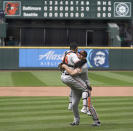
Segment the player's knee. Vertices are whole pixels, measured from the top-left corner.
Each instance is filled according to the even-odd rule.
[[[78,102],[76,101],[72,101],[72,107],[74,108],[78,107]]]

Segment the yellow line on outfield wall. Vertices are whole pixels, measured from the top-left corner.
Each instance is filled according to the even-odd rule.
[[[31,48],[36,49],[69,49],[69,47],[53,47],[55,46],[51,47],[47,47],[49,46],[44,47],[40,47],[36,46],[37,47],[31,46],[27,47],[26,45],[26,47],[22,46],[21,47],[17,46],[3,46],[1,47],[0,48],[0,49],[4,48],[5,49],[11,49],[9,48],[18,49],[16,48],[20,49],[18,48],[27,49],[33,49]],[[133,47],[80,47],[80,46],[77,48],[84,49],[133,49]]]

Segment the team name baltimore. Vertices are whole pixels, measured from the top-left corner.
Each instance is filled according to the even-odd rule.
[[[23,11],[41,11],[41,7],[36,7],[26,6],[28,7],[24,6],[23,7]]]

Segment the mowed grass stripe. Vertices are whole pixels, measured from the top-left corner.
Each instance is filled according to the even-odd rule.
[[[68,96],[64,97],[65,96],[61,97],[63,96],[55,96],[57,97],[53,96],[47,96],[43,97],[45,96],[39,96],[41,97],[37,96],[39,97],[34,96],[36,97],[0,97],[0,101],[52,101],[50,102],[59,101],[64,101],[65,99],[65,101],[69,99]],[[95,96],[96,97],[92,96],[92,100],[101,101],[117,101],[130,100],[128,101],[133,100],[133,97],[131,96],[108,96],[110,97],[103,96],[99,96],[101,97]],[[107,98],[109,99],[106,99]]]
[[[53,104],[48,105],[42,104],[44,105],[40,104],[42,105],[36,104],[26,104],[28,105],[22,104],[24,105],[12,105],[14,106],[8,105],[2,106],[0,109],[0,111],[5,110],[15,110],[18,109],[16,110],[20,109],[21,110],[26,109],[24,110],[28,109],[26,110],[31,109],[40,109],[38,108],[43,109],[45,110],[46,109],[52,110],[53,108],[57,109],[55,108],[59,109],[60,108],[64,108],[68,105],[63,104],[59,104],[51,105]],[[98,104],[92,104],[96,107],[106,107],[107,105],[107,109],[108,108],[116,107],[115,108],[119,107],[117,108],[121,107],[121,108],[125,106],[127,107],[132,105],[132,102],[127,103],[127,102],[123,103],[110,103],[112,104],[108,103],[104,104],[105,103],[100,104],[96,103]]]
[[[22,104],[26,105],[30,105],[34,104],[38,105],[43,104],[47,105],[51,104],[54,105],[59,104],[63,104],[64,102],[68,102],[68,100],[60,101],[56,100],[58,101],[53,100],[55,101],[46,101],[48,100],[41,101],[37,100],[39,101],[19,101],[21,102],[17,101],[13,101],[7,102],[9,101],[5,102],[0,102],[0,106],[9,105],[21,105],[19,104],[24,105]]]
[[[50,103],[63,102],[65,103],[67,100],[67,103],[69,98],[67,96],[65,97],[60,96],[54,97],[55,96],[51,97],[53,96],[47,96],[43,97],[45,96],[37,97],[5,97],[1,96],[0,99],[0,103],[5,103],[16,102],[20,103],[19,102],[21,103],[22,102],[28,103],[27,102],[35,103],[33,102],[37,103],[35,102],[39,103],[38,102]],[[104,103],[109,102],[120,102],[129,101],[133,101],[133,97],[131,96],[119,96],[121,97],[115,96],[112,97],[108,96],[110,97],[92,97],[92,102],[96,103],[100,103],[100,102]],[[106,99],[107,98],[109,99]]]
[[[58,106],[60,105],[50,106],[51,107],[42,105],[39,106],[24,106],[20,107],[22,106],[15,107],[11,107],[9,106],[1,108],[0,111],[6,112],[7,111],[15,111],[13,110],[19,111],[19,110],[23,111],[36,110],[43,110],[41,109],[46,110],[51,110],[52,112],[53,108],[56,110],[60,109],[58,110],[63,109],[67,108],[66,107],[66,105]]]
[[[53,96],[44,96],[46,97],[42,96],[36,96],[38,97],[34,96],[29,96],[31,97],[24,96],[16,97],[18,96],[13,97],[15,96],[5,96],[7,97],[3,96],[0,96],[0,103],[3,102],[18,101],[20,102],[25,101],[23,102],[28,101],[32,101],[30,102],[35,101],[52,101],[50,102],[55,101],[64,101],[64,99],[68,100],[68,97],[63,97],[65,96],[61,97],[63,96],[55,96],[57,97]]]
[[[51,115],[56,115],[61,114],[65,113],[63,114],[68,114],[71,112],[67,110],[67,109],[65,110],[56,110],[53,112],[52,112],[48,110],[38,110],[34,111],[34,110],[22,112],[21,111],[17,112],[13,111],[15,112],[6,112],[0,113],[0,117],[12,117],[19,116],[24,115],[22,116],[29,115],[34,115],[32,116],[41,115],[48,115],[46,116]]]
[[[23,122],[28,121],[26,122],[31,121],[45,121],[53,119],[52,120],[52,121],[57,120],[61,120],[74,118],[72,117],[72,113],[67,113],[69,114],[62,114],[58,115],[60,114],[46,116],[44,115],[33,116],[33,115],[22,116],[8,117],[10,118],[6,117],[4,118],[3,116],[1,120],[0,118],[0,123],[11,122]],[[105,119],[108,120],[119,120],[119,119],[123,120],[128,119],[132,119],[133,121],[133,114],[131,113],[126,113],[128,114],[124,113],[126,114],[115,115],[117,114],[113,115],[115,114],[110,115],[112,114],[105,114],[99,115],[101,121]],[[82,119],[88,117],[88,119],[92,119],[93,118],[86,116],[88,115],[81,115],[81,117]]]
[[[38,129],[42,129],[42,131],[46,129],[48,129],[48,131],[51,131],[51,128],[55,128],[53,129],[59,131],[60,128],[61,130],[62,131],[64,128],[64,131],[67,127],[67,131],[79,131],[80,128],[82,128],[82,130],[81,131],[83,131],[84,128],[85,129],[90,131],[92,129],[93,131],[103,129],[101,128],[107,129],[112,128],[113,125],[114,129],[116,129],[121,127],[122,129],[126,127],[124,126],[127,126],[126,130],[127,129],[132,127],[132,124],[131,119],[126,119],[128,120],[123,120],[123,121],[119,123],[119,120],[112,121],[114,122],[112,123],[111,124],[112,120],[111,121],[109,120],[110,123],[101,123],[104,124],[100,127],[92,127],[90,121],[86,121],[85,123],[83,122],[84,123],[80,122],[82,123],[77,127],[73,127],[69,126],[69,124],[70,120],[54,121],[47,123],[46,123],[42,121],[40,122],[41,121],[36,122],[32,121],[22,122],[17,122],[16,125],[12,124],[14,125],[9,125],[8,128],[7,127],[3,127],[3,129],[8,129],[9,129],[10,126],[10,130],[13,128],[15,129],[13,130],[20,130],[18,129],[25,130],[34,130],[34,129],[38,131]],[[33,122],[33,126],[31,128],[31,126]]]
[[[0,70],[0,86],[3,86],[1,87],[6,86],[14,86],[11,76],[11,72],[1,72]]]
[[[33,100],[29,99],[24,98],[26,99],[22,99],[24,100],[17,98],[19,99],[12,99],[14,100],[10,99],[13,97],[9,97],[9,101],[7,98],[6,101],[4,101],[0,102],[0,105],[4,107],[4,106],[9,105],[7,106],[12,106],[27,105],[25,106],[30,105],[28,106],[35,105],[42,105],[40,106],[45,105],[50,106],[64,104],[62,103],[66,103],[68,102],[68,98],[64,99],[63,100],[61,96],[60,100],[58,99],[34,99],[33,97]],[[132,103],[132,99],[133,101],[132,97],[127,98],[129,97],[118,98],[120,99],[116,98],[118,97],[114,98],[105,99],[105,97],[102,98],[98,97],[93,97],[92,99],[92,103],[99,105],[109,105],[115,103],[119,103],[119,105],[122,104],[128,104]],[[81,102],[82,104],[82,99]]]
[[[32,103],[28,102],[23,102],[17,103],[19,102],[15,103],[16,102],[9,103],[11,102],[7,103],[1,103],[0,105],[2,110],[2,108],[11,107],[9,108],[16,107],[23,107],[23,106],[28,108],[28,107],[32,106],[33,108],[35,106],[48,107],[50,108],[51,106],[51,108],[55,106],[59,106],[66,105],[63,103],[65,102],[67,106],[67,102],[69,101],[65,101],[63,102],[44,102],[46,103],[40,102],[42,103],[38,102],[30,102]],[[107,106],[111,106],[109,105],[116,106],[120,106],[124,105],[128,106],[128,105],[132,104],[132,101],[121,101],[113,102],[115,101],[109,102],[106,101],[105,103],[103,102],[94,103],[93,101],[94,105],[99,106],[105,106],[103,105]]]
[[[132,83],[133,85],[133,74],[132,72],[132,77],[127,75],[129,74],[127,72],[126,76],[123,72],[123,74],[121,74],[118,72],[102,72],[102,75],[110,78],[114,78],[118,80],[122,80],[126,82]],[[98,72],[95,72],[96,75]]]
[[[28,105],[32,105],[30,106],[35,105],[47,105],[47,106],[51,105],[55,106],[53,105],[61,105],[65,103],[67,104],[68,102],[68,100],[60,101],[56,100],[58,101],[49,101],[43,100],[45,101],[30,101],[32,102],[28,101],[19,101],[21,102],[17,101],[3,102],[0,103],[0,106],[4,107],[9,106],[19,106],[19,105],[21,106],[26,105],[24,106]],[[130,100],[117,100],[107,101],[107,99],[104,103],[104,101],[92,100],[92,103],[99,105],[104,105],[102,104],[106,105],[110,105],[115,103],[118,104],[116,103],[123,104],[130,104],[131,102],[131,105],[133,100],[132,99]],[[80,102],[82,103],[82,99]]]
[[[39,113],[43,112],[47,114],[49,113],[53,114],[56,113],[64,111],[63,112],[65,113],[67,110],[67,106],[66,106],[62,108],[61,107],[57,108],[54,108],[54,112],[53,113],[53,109],[49,108],[51,109],[38,108],[24,109],[26,108],[22,109],[16,109],[12,110],[8,109],[0,110],[1,113],[0,114],[7,114],[5,113],[9,114],[8,113],[12,114],[13,112],[13,114],[18,113],[23,113],[21,114],[26,113],[36,112],[35,113],[41,112]],[[112,107],[107,108],[106,106],[102,107],[96,107],[95,105],[96,110],[100,113],[101,111],[101,113],[106,112],[110,112],[108,113],[113,112],[119,112],[123,111],[121,112],[126,111],[124,112],[128,111],[126,112],[133,110],[133,106],[123,107],[114,107],[110,108]],[[81,109],[81,106],[78,108]],[[60,111],[61,109],[62,111]]]
[[[43,82],[33,75],[31,74],[33,73],[27,72],[12,72],[11,77],[12,75],[12,79],[14,83],[14,86],[46,86],[44,82]]]
[[[61,107],[65,107],[69,104],[67,102],[69,101],[66,99],[62,99],[62,97],[60,102],[57,98],[57,102],[55,98],[54,101],[52,98],[51,100],[47,99],[45,100],[40,102],[39,100],[37,101],[30,101],[32,102],[28,101],[30,100],[21,102],[17,101],[18,102],[13,101],[13,102],[9,100],[11,102],[1,103],[0,102],[1,107],[0,110],[8,109],[13,110],[14,108],[17,109],[28,109],[32,108],[35,109],[37,108],[38,110],[37,105],[40,108],[48,109],[49,108],[53,108],[53,107],[57,108],[61,106]],[[99,99],[99,97],[97,98],[92,99],[92,103],[97,107],[101,107],[106,106],[110,108],[110,106],[115,107],[113,106],[118,107],[123,107],[123,105],[129,106],[132,105],[132,99],[130,99],[131,98],[133,97],[129,97],[129,99],[126,97],[124,101],[124,97],[121,102],[121,99],[112,99],[112,102],[111,99],[106,99],[105,103],[104,101],[98,101]],[[82,105],[82,100],[81,103]],[[101,100],[103,100],[102,98]],[[108,100],[110,101],[107,101]]]
[[[0,72],[0,86],[64,86],[66,85],[62,83],[60,79],[61,74],[60,71],[48,71],[42,70],[44,71],[26,71],[20,72],[12,71],[4,72]],[[93,86],[133,86],[133,80],[132,82],[133,76],[133,71],[129,72],[117,72],[111,71],[113,72],[105,71],[89,71],[89,73],[88,73],[90,81]]]
[[[104,102],[109,101],[107,102],[115,101],[113,102],[118,101],[132,101],[133,99],[133,97],[131,96],[111,96],[107,97],[105,96],[101,96],[99,97],[92,97],[92,100],[98,102]],[[106,99],[107,98],[109,99]]]
[[[32,71],[31,73],[35,76],[40,80],[44,82],[45,82],[46,86],[66,86],[66,85],[62,83],[61,78],[61,72],[59,71],[48,71],[42,70],[44,71]]]
[[[91,84],[91,85],[95,86],[94,85],[98,86],[102,86],[106,84],[100,81],[98,81],[95,79],[89,78],[89,80]]]
[[[58,114],[62,113],[60,114],[65,113],[63,114],[71,113],[73,112],[67,110],[67,106],[66,108],[54,109],[55,110],[53,113],[53,110],[37,109],[35,110],[36,109],[24,110],[12,110],[14,111],[10,110],[12,111],[9,110],[1,111],[0,116],[5,116],[5,118],[7,114],[7,116],[11,116],[15,117],[13,116],[26,115],[32,115],[32,114],[34,115],[39,114],[43,114],[47,116],[49,115],[49,116]],[[97,109],[98,114],[103,114],[101,113],[109,114],[107,113],[111,114],[112,112],[118,114],[116,113],[120,114],[118,113],[124,113],[128,112],[127,113],[131,112],[132,115],[132,113],[133,107],[130,106],[126,108],[114,108],[116,107],[108,108],[105,107],[101,108],[96,108],[95,106],[96,111]],[[81,109],[80,107],[79,109]],[[61,110],[63,111],[60,111]]]
[[[41,115],[39,114],[47,115],[51,115],[63,113],[68,114],[66,113],[71,113],[71,111],[68,111],[67,108],[62,109],[58,110],[60,109],[56,110],[54,110],[54,112],[50,110],[38,109],[40,110],[23,110],[25,111],[20,110],[16,111],[17,110],[12,111],[8,110],[10,111],[2,112],[4,111],[0,112],[0,117],[3,116],[7,117],[8,116],[12,116],[27,115]],[[126,108],[119,108],[121,109],[117,108],[117,110],[114,106],[114,108],[107,108],[109,109],[105,108],[98,108],[98,113],[102,114],[104,111],[104,114],[107,114],[111,112],[112,110],[113,112],[113,114],[126,113],[131,113],[129,112],[133,113],[133,107],[131,108],[132,107],[128,108],[130,107]],[[80,107],[79,109],[81,109]]]
[[[32,121],[45,120],[52,120],[50,119],[56,120],[72,118],[72,114],[67,115],[69,114],[65,115],[61,115],[51,116],[30,116],[24,117],[26,116],[16,117],[4,118],[0,119],[0,123],[3,122],[10,122],[15,121],[13,122],[18,122],[23,121],[21,122],[26,121]]]
[[[72,119],[71,117],[70,120],[66,119],[60,119],[57,121],[53,120],[55,119],[49,119],[47,123],[45,120],[34,120],[36,119],[29,121],[17,121],[15,124],[13,121],[8,124],[11,125],[19,124],[23,125],[21,124],[28,125],[31,123],[36,124],[34,123],[38,124],[36,123],[40,124],[38,123],[42,124],[41,123],[45,125],[46,124],[53,124],[54,123],[58,125],[58,123],[63,123],[65,121],[66,122],[67,121],[71,121]],[[112,123],[115,124],[119,125],[120,123],[123,124],[121,123],[127,124],[131,124],[132,123],[131,119],[132,120],[131,118],[126,118],[128,119],[125,119],[121,121],[114,119],[113,120],[111,119],[107,121],[106,120],[102,120],[103,123],[102,123],[104,127],[106,124],[108,125]],[[83,121],[86,121],[86,125],[87,123],[88,125],[91,120],[91,118],[89,117],[84,117],[82,114],[81,118],[82,117],[85,119],[81,120],[81,124],[85,122]],[[2,121],[3,125],[7,123],[3,122]],[[68,124],[67,122],[66,125]],[[51,122],[49,121],[51,120]],[[83,126],[82,124],[81,126]]]
[[[123,122],[115,121],[110,121],[112,122],[108,121],[111,123],[105,122],[104,122],[102,126],[100,128],[96,128],[98,127],[92,129],[91,131],[99,131],[97,130],[104,131],[127,131],[125,130],[130,131],[131,131],[131,130],[133,127],[131,121],[130,123],[130,119],[127,121],[121,121]]]
[[[49,112],[45,113],[47,112],[41,112],[39,111],[33,112],[32,109],[30,113],[30,111],[25,113],[21,112],[17,113],[18,112],[14,113],[16,112],[12,113],[10,112],[8,113],[0,114],[0,118],[4,120],[5,119],[14,118],[18,119],[16,118],[21,118],[23,117],[28,118],[32,116],[33,117],[49,117],[53,116],[53,117],[65,115],[68,116],[68,115],[72,115],[72,112],[67,111],[63,110],[65,111],[56,112],[52,113],[54,112]],[[103,111],[99,111],[98,109],[98,116],[99,114],[100,118],[107,117],[111,117],[109,118],[114,117],[126,117],[130,118],[130,117],[132,118],[133,117],[133,113],[132,110],[128,110],[124,111],[120,110],[111,110],[103,113]],[[113,115],[112,113],[110,114],[111,111],[113,111]]]
[[[60,99],[64,100],[64,103],[61,104],[58,96],[57,99],[58,102],[59,100],[58,107],[56,106],[58,105],[53,105],[53,107],[49,104],[46,108],[42,107],[42,103],[39,104],[35,102],[35,106],[29,108],[27,104],[25,105],[21,105],[22,97],[20,100],[20,107],[23,108],[22,110],[17,108],[17,110],[15,109],[8,109],[7,113],[8,115],[6,117],[6,111],[7,110],[0,111],[1,113],[4,111],[5,117],[3,115],[1,120],[0,121],[0,129],[3,131],[7,130],[6,131],[10,130],[15,131],[19,131],[19,129],[27,131],[32,131],[34,130],[39,131],[44,130],[51,131],[51,129],[61,131],[65,129],[71,131],[79,131],[79,129],[83,129],[80,131],[87,130],[92,130],[94,131],[98,129],[101,130],[106,128],[106,130],[116,129],[119,127],[118,126],[126,129],[131,128],[131,124],[133,120],[133,114],[132,112],[133,106],[131,103],[131,99],[133,99],[133,97],[115,97],[109,97],[109,101],[113,100],[113,102],[112,101],[108,107],[107,102],[106,100],[105,106],[103,99],[108,99],[108,97],[97,97],[93,100],[102,100],[101,105],[96,101],[94,105],[97,111],[99,116],[102,123],[102,126],[98,128],[92,128],[90,124],[92,123],[92,118],[84,114],[81,114],[81,123],[82,124],[77,127],[70,127],[69,124],[73,119],[73,117],[72,112],[67,111],[67,107],[68,103],[65,102],[67,102],[66,97],[60,97]],[[120,98],[124,99],[125,98],[126,102],[125,100],[122,107],[121,105],[122,104],[120,101],[120,106],[118,100],[120,100]],[[51,99],[47,100],[48,96],[45,100],[52,101],[51,104],[56,102],[56,100],[54,102],[53,101],[53,98],[57,98],[55,96]],[[128,107],[127,104],[127,98],[130,101]],[[61,113],[57,111],[60,110],[65,110],[64,114],[63,111]],[[9,114],[13,112],[14,113],[14,117],[13,114],[11,117]],[[31,112],[28,114],[23,114],[25,110],[26,113]],[[80,106],[81,107],[82,106],[82,102],[81,101]],[[31,104],[34,104],[33,100]],[[119,106],[116,106],[117,102]],[[12,103],[10,96],[9,98]],[[112,107],[110,105],[114,104]],[[104,112],[104,110],[109,112]],[[19,112],[21,114],[18,114],[18,110]],[[39,113],[38,115],[39,111],[41,111],[40,114]],[[127,108],[128,109],[130,110],[128,112]],[[54,113],[52,115],[51,111],[52,112]],[[35,96],[33,99],[35,100]],[[118,101],[114,101],[115,99]],[[16,116],[15,112],[17,112]],[[28,96],[27,99],[28,101]],[[33,113],[35,112],[36,114]],[[124,127],[123,125],[124,122]],[[127,126],[128,128],[125,127]]]
[[[133,79],[133,71],[113,71],[110,73],[115,73],[121,75],[129,77],[129,79]]]
[[[69,123],[71,120],[71,118],[68,122],[68,119],[64,119],[64,120],[61,119],[57,121],[58,120],[54,120],[50,119],[53,121],[48,121],[48,123],[45,121],[34,121],[36,120],[30,121],[25,121],[13,123],[12,121],[9,125],[10,126],[3,126],[1,127],[5,130],[4,131],[10,130],[9,131],[13,129],[17,131],[22,130],[28,131],[32,131],[34,129],[37,131],[39,130],[37,129],[42,129],[40,130],[45,131],[46,128],[55,128],[64,127],[68,127],[66,126],[70,127],[69,124]]]
[[[7,114],[9,111],[10,115],[12,113],[15,115],[16,112],[17,114],[21,112],[23,113],[21,114],[26,114],[26,112],[29,113],[27,112],[31,113],[34,112],[36,114],[40,113],[38,112],[45,114],[50,114],[48,115],[53,114],[59,113],[58,110],[62,110],[61,109],[63,110],[59,112],[61,113],[64,112],[64,114],[67,110],[67,105],[63,105],[62,107],[62,105],[58,105],[58,108],[54,107],[54,105],[51,109],[51,105],[50,107],[48,106],[46,110],[45,107],[39,106],[39,108],[35,107],[39,105],[34,105],[36,106],[30,106],[32,107],[27,109],[27,107],[23,106],[18,107],[20,108],[16,108],[14,107],[13,109],[7,106],[7,108],[5,109],[4,107],[3,111],[1,108],[1,111],[0,116],[1,114],[3,115],[5,111],[6,111]],[[113,112],[117,112],[117,110],[121,112],[125,111],[130,112],[133,108],[133,107],[130,106],[133,104],[129,104],[129,105],[123,103],[124,106],[123,106],[118,105],[117,107],[115,102],[114,105],[106,106],[107,105],[98,106],[96,103],[95,108],[98,109],[98,112],[108,112],[112,110]],[[53,107],[56,111],[57,109],[57,112],[53,113],[55,112],[52,112],[52,109]],[[81,109],[82,105],[81,107],[81,104],[79,109]],[[126,105],[126,109],[125,107]],[[115,111],[114,109],[115,107]]]
[[[60,125],[58,124],[69,126],[70,128],[69,124],[71,120],[72,122],[72,118],[68,119],[61,119],[57,121],[55,119],[51,119],[51,123],[49,119],[48,122],[41,120],[37,120],[25,121],[21,121],[15,122],[15,125],[13,122],[11,122],[9,123],[9,127],[12,126],[19,125],[27,126],[32,124],[32,122],[34,127],[34,125],[38,125],[42,124],[45,125],[45,128],[51,128],[50,126],[52,125],[56,127],[61,127],[57,125]],[[132,122],[131,123],[132,118],[131,120],[130,118],[126,120],[124,119],[120,121],[119,119],[109,120],[108,121],[107,125],[108,123],[108,125],[112,124],[109,122],[112,122],[113,125],[128,124],[130,125]],[[88,117],[89,118],[85,117],[87,118],[82,118],[86,120],[86,123],[85,121],[81,121],[81,124],[79,126],[87,127],[90,126],[88,125],[92,123],[90,118]],[[103,126],[107,126],[105,125],[107,124],[103,122],[107,122],[107,121],[103,120],[102,122]],[[4,122],[0,124],[3,124],[3,128],[5,124],[6,126],[6,123]]]
[[[49,124],[55,122],[55,123],[58,122],[56,123],[64,121],[68,121],[68,118],[64,118],[58,119],[58,121],[56,121],[56,120],[51,118],[51,119],[46,120],[48,119],[46,119],[42,120],[44,119],[37,120],[35,119],[27,121],[10,121],[9,124],[10,125],[25,124],[25,125],[32,124],[41,123],[45,124]],[[5,126],[6,124],[6,122],[0,122],[1,126]],[[69,121],[70,121],[74,118],[72,116]]]
[[[105,83],[102,85],[96,85],[99,86],[106,86],[104,85],[109,86],[133,86],[133,83],[125,81],[122,80],[124,79],[117,79],[117,77],[109,76],[109,73],[107,72],[89,72],[88,74],[91,79],[95,80],[95,79],[100,82]]]
[[[119,117],[125,117],[123,118],[127,117],[130,118],[131,117],[132,118],[133,116],[133,112],[129,111],[131,112],[127,111],[129,112],[119,112],[119,113],[114,111],[113,114],[109,114],[109,112],[103,113],[104,114],[99,113],[101,114],[100,117],[100,118],[105,117],[111,117],[109,118],[113,117],[117,118],[116,117],[118,118]]]
[[[121,128],[123,127],[116,129],[114,130],[116,131],[124,131],[129,130],[127,131],[132,131],[133,129],[128,126],[129,127],[126,127],[122,129]],[[107,131],[112,131],[112,129],[111,129]]]

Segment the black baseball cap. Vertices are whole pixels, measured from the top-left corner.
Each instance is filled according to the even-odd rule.
[[[82,51],[78,52],[79,54],[85,57],[87,57],[87,52],[84,50],[80,50]]]

